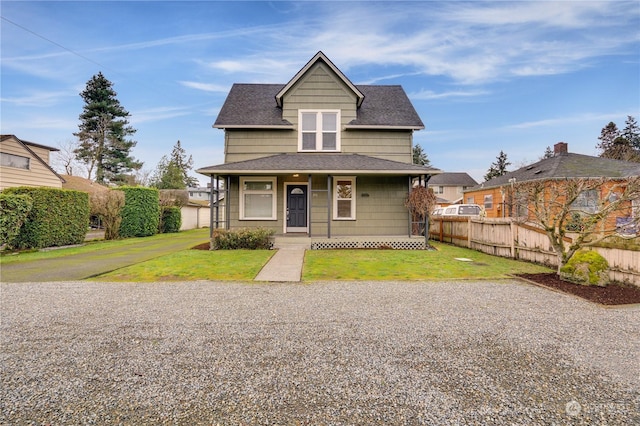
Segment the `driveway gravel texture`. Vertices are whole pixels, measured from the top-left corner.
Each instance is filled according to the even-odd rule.
[[[1,285],[1,341],[0,424],[7,425],[408,425],[613,425],[640,424],[640,346],[638,335],[640,307],[607,308],[515,280],[495,281],[405,282],[235,283],[202,282],[122,283],[83,282],[5,283]]]

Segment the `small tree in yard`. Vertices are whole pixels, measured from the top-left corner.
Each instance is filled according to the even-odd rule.
[[[419,236],[424,229],[425,238],[428,238],[428,229],[422,227],[421,224],[426,224],[430,213],[436,205],[437,199],[432,189],[428,189],[422,186],[418,186],[411,191],[405,201],[405,205],[408,209],[410,213],[412,222],[412,234]]]
[[[513,189],[517,203],[523,207],[528,207],[528,214],[519,219],[523,222],[531,222],[544,230],[558,259],[558,272],[580,248],[592,246],[611,236],[615,230],[615,225],[611,225],[611,218],[616,215],[631,216],[632,201],[640,199],[640,176],[633,176],[625,179],[617,178],[582,178],[555,180],[544,180],[516,183]],[[570,243],[564,244],[567,232],[574,234]],[[633,220],[637,226],[640,219],[636,216]]]
[[[91,214],[100,217],[102,223],[105,229],[104,240],[111,240],[119,238],[119,230],[122,219],[122,210],[125,204],[125,194],[121,191],[110,190],[97,192],[90,194],[90,210]]]

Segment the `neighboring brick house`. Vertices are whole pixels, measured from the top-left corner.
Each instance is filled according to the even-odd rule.
[[[60,151],[56,148],[22,140],[14,135],[0,135],[0,190],[10,187],[26,186],[35,187],[44,187],[63,188],[64,179],[51,168],[50,163],[50,152]]]
[[[432,176],[427,183],[428,188],[432,189],[438,200],[439,207],[445,207],[451,204],[458,204],[463,203],[463,194],[465,190],[476,186],[479,184],[470,175],[464,172],[443,172],[443,173]]]
[[[212,184],[224,178],[227,226],[231,229],[243,227],[260,227],[274,230],[276,235],[303,233],[309,236],[406,236],[411,232],[409,213],[404,204],[414,179],[421,179],[440,171],[412,164],[412,133],[425,127],[401,86],[354,85],[322,52],[318,52],[287,84],[234,84],[213,127],[225,130],[225,163],[199,169],[199,173],[210,176]]]
[[[511,199],[511,190],[512,184],[531,181],[556,181],[560,179],[593,178],[605,177],[625,180],[631,177],[636,177],[640,175],[640,163],[636,163],[572,153],[568,152],[568,143],[561,142],[554,145],[554,155],[550,157],[482,183],[464,192],[464,199],[466,203],[475,203],[484,206],[487,218],[506,217],[522,215],[522,206],[518,206]],[[585,211],[593,211],[610,188],[601,187],[599,191],[593,190],[578,199],[577,209]],[[629,215],[637,214],[637,209],[629,207]],[[615,224],[616,218],[609,218],[608,227]]]

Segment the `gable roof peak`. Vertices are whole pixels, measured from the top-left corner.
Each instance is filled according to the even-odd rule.
[[[282,107],[282,99],[288,90],[299,81],[302,76],[314,65],[319,62],[325,63],[343,82],[346,85],[352,90],[357,97],[357,106],[360,107],[364,99],[364,94],[339,70],[328,58],[322,51],[318,51],[307,63],[276,95],[276,100],[278,107]]]

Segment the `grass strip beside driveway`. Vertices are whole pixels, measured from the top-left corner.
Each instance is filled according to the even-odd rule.
[[[0,278],[2,282],[33,282],[66,281],[80,280],[139,263],[193,247],[209,240],[209,229],[199,229],[172,234],[164,234],[148,237],[114,241],[90,243],[81,247],[63,248],[57,250],[44,252],[23,253],[15,255],[5,255],[0,258],[1,262]]]

